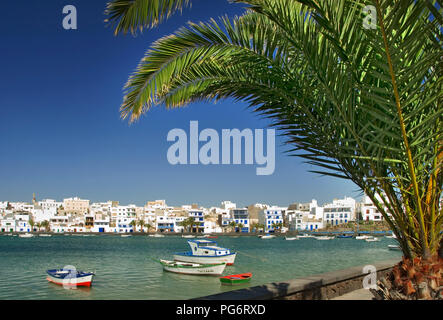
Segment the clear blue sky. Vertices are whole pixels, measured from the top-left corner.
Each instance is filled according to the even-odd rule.
[[[314,197],[321,203],[346,195],[361,198],[358,188],[350,182],[316,175],[308,172],[312,168],[300,159],[286,155],[282,137],[276,140],[276,169],[272,176],[256,176],[255,165],[172,166],[167,162],[166,153],[171,143],[166,141],[167,132],[174,128],[188,129],[190,120],[198,120],[201,128],[214,128],[220,132],[224,128],[266,128],[269,122],[252,113],[243,102],[224,101],[217,104],[207,103],[193,104],[185,108],[169,111],[161,107],[155,108],[135,124],[131,125],[119,118],[119,106],[122,100],[122,87],[152,42],[160,37],[171,33],[190,20],[197,22],[219,17],[225,14],[232,16],[243,12],[243,5],[231,5],[225,0],[194,0],[192,9],[176,15],[156,29],[147,31],[136,37],[128,35],[115,37],[111,29],[104,26],[106,0],[50,0],[46,1],[8,1],[3,4],[0,16],[0,73],[0,201],[30,201],[34,191],[39,199],[78,196],[95,201],[118,200],[124,204],[134,203],[141,205],[147,200],[166,199],[168,204],[175,205],[194,203],[206,206],[218,205],[222,200],[231,200],[242,206],[257,202],[284,205],[297,201],[308,201]],[[69,4],[76,5],[78,16],[78,30],[63,30],[62,25],[62,8]]]

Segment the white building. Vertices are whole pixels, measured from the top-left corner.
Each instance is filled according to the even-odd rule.
[[[235,223],[243,225],[240,231],[238,227],[234,228],[237,229],[234,231],[242,232],[246,233],[250,231],[250,222],[248,210],[247,208],[233,208],[235,209],[230,209],[230,215]]]
[[[13,215],[12,214],[8,214],[10,215],[7,215],[0,220],[0,231],[3,232],[15,232],[16,226],[16,221]]]
[[[105,232],[111,232],[110,223],[110,218],[108,215],[102,214],[96,214],[95,217],[91,231],[92,232],[96,232],[100,233]]]
[[[221,204],[221,208],[227,211],[232,210],[230,209],[235,209],[236,207],[236,203],[232,203],[231,201],[222,201]]]
[[[264,224],[266,233],[267,232],[274,232],[275,230],[274,225],[279,224],[283,224],[284,220],[284,216],[286,212],[287,208],[279,207],[275,206],[271,206],[264,210],[260,211],[259,216],[259,222],[260,224]]]
[[[17,214],[14,216],[15,220],[15,231],[18,232],[31,232],[32,230],[32,228],[30,224],[29,225],[30,219],[30,218],[29,214]]]
[[[204,232],[204,224],[205,220],[204,217],[204,213],[203,209],[190,209],[188,212],[189,217],[194,218],[195,224],[196,225],[192,226],[192,232],[200,233]]]
[[[361,209],[362,220],[365,221],[383,221],[384,219],[382,215],[375,205],[373,203],[371,199],[366,195],[362,198]],[[376,194],[376,198],[381,204],[381,197],[377,195]],[[390,217],[390,214],[385,207],[386,212]]]
[[[324,205],[323,210],[323,220],[326,225],[337,225],[346,223],[350,221],[354,221],[356,213],[356,203],[355,199],[348,197],[343,198],[345,199],[334,199],[332,203]]]

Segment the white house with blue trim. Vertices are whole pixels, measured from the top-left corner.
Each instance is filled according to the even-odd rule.
[[[192,232],[199,233],[203,233],[204,231],[204,226],[205,220],[204,215],[205,217],[204,210],[202,209],[189,209],[188,214],[189,217],[194,218],[195,224],[192,228]]]
[[[240,232],[245,233],[249,232],[250,228],[250,224],[249,213],[247,208],[233,208],[235,209],[230,209],[230,214],[232,221],[233,221],[237,224],[241,224],[242,226],[241,231],[237,226],[235,229],[236,232]]]
[[[267,232],[273,232],[275,231],[274,226],[275,224],[279,224],[284,222],[284,216],[287,209],[287,208],[282,207],[272,206],[259,212],[259,222],[260,224],[264,224],[266,233]]]

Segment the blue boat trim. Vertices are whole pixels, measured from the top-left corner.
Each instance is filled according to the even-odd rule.
[[[53,269],[45,271],[49,274],[49,275],[56,278],[63,279],[67,276],[71,274],[70,272],[58,274],[57,272],[60,271],[64,271],[63,269]],[[77,278],[81,278],[86,277],[92,275],[94,275],[94,273],[90,272],[76,271],[75,277]],[[70,270],[65,270],[65,271],[69,271]]]
[[[175,255],[190,256],[197,257],[214,258],[218,258],[222,257],[229,256],[236,254],[235,252],[227,254],[214,256],[200,255],[196,255],[192,254],[192,251],[190,251],[186,252],[174,253]]]

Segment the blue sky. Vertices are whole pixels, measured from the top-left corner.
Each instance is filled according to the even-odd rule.
[[[274,174],[269,176],[256,176],[256,165],[201,165],[173,166],[168,163],[166,155],[171,143],[165,139],[170,129],[179,128],[189,131],[189,121],[198,119],[200,129],[213,128],[221,133],[221,129],[266,128],[269,122],[252,113],[244,103],[229,101],[193,104],[185,108],[170,110],[159,107],[154,108],[137,123],[130,125],[119,118],[119,106],[122,100],[122,88],[128,77],[153,41],[176,30],[190,20],[197,22],[219,17],[225,14],[232,16],[243,13],[243,5],[231,5],[225,0],[194,0],[192,8],[174,16],[165,23],[136,37],[130,35],[114,37],[112,29],[105,26],[103,13],[107,0],[50,0],[44,1],[9,1],[4,3],[0,16],[0,73],[0,201],[30,201],[34,191],[39,199],[78,196],[95,201],[118,200],[123,204],[134,203],[142,206],[147,200],[164,199],[171,205],[194,203],[206,206],[218,205],[222,200],[231,200],[242,206],[257,202],[284,205],[297,201],[308,201],[314,197],[321,203],[346,195],[361,198],[358,188],[350,182],[309,173],[313,167],[285,154],[286,147],[279,136],[276,141],[276,166]],[[63,7],[69,4],[76,5],[78,17],[78,29],[66,31],[62,28]]]

